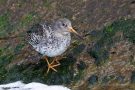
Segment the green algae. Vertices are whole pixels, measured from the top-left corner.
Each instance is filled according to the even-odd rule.
[[[27,83],[33,81],[43,82],[49,84],[69,84],[69,83],[74,81],[74,78],[75,80],[77,76],[74,76],[74,73],[73,66],[76,60],[77,59],[73,58],[70,54],[69,56],[66,57],[68,58],[65,58],[60,61],[61,65],[62,66],[57,67],[58,72],[50,71],[47,75],[46,73],[47,69],[47,65],[45,61],[44,63],[44,60],[42,60],[37,64],[28,64],[22,65],[24,64],[19,65],[15,65],[14,67],[9,70],[7,70],[3,68],[0,69],[4,71],[0,73],[1,78],[0,78],[2,82],[0,82],[1,83],[5,83],[13,81],[22,80]],[[2,66],[2,67],[6,67],[3,65],[6,65],[11,62],[6,62],[7,64],[2,63],[0,62]],[[3,59],[4,57],[7,61],[11,59],[7,59],[6,57],[7,56],[3,57]]]
[[[120,37],[114,37],[116,33],[120,31],[123,32],[123,40],[127,39],[130,41],[128,42],[135,43],[135,20],[122,20],[124,19],[113,22],[111,25],[105,27],[102,31],[101,35],[103,36],[99,38],[92,49],[88,50],[88,52],[94,59],[95,57],[95,63],[96,65],[100,65],[104,63],[109,60],[109,51],[111,47],[112,45],[113,47],[113,44],[121,40],[117,39]]]
[[[129,20],[131,19],[127,20],[121,20],[113,23],[112,25],[114,28],[114,30],[119,31],[123,31],[124,34],[124,38],[127,38],[130,42],[135,43],[135,32],[134,34],[135,30],[134,27],[135,29],[135,20]]]
[[[9,14],[10,13],[5,13],[1,15],[0,16],[0,37],[2,37],[8,35],[8,33],[12,28],[10,23]]]
[[[7,77],[8,71],[7,72],[6,67],[11,61],[12,59],[13,61],[14,55],[8,54],[10,55],[1,55],[0,58],[0,83],[3,83],[4,82],[6,77]]]
[[[52,0],[44,0],[43,5],[44,6],[48,8],[50,8],[51,4],[50,6],[51,2],[50,1]]]
[[[25,26],[29,25],[29,23],[31,23],[34,17],[34,15],[30,13],[28,14],[27,14],[23,17],[22,18],[20,22],[20,26],[23,27],[27,27]]]
[[[20,43],[22,44],[19,44],[15,47],[14,52],[15,54],[19,54],[17,53],[21,52],[22,48],[26,45],[24,43]]]
[[[0,5],[4,5],[7,1],[8,0],[0,0]]]

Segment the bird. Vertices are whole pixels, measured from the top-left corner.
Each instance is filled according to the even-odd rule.
[[[56,57],[61,55],[62,54],[67,50],[71,43],[71,33],[75,33],[77,36],[81,37],[76,30],[74,30],[71,24],[71,21],[69,19],[65,18],[60,18],[53,22],[54,23],[49,24],[46,22],[36,24],[31,27],[27,32],[27,38],[28,36],[27,40],[29,44],[33,47],[33,49],[42,55],[43,55],[43,56],[47,63],[48,67],[47,74],[51,69],[56,72],[58,71],[54,68],[60,65],[60,63],[58,59]],[[48,57],[54,57],[54,58],[51,63],[49,62]]]

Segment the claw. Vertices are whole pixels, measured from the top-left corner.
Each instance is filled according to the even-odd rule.
[[[48,65],[47,75],[49,73],[50,69],[51,69],[56,72],[58,71],[53,67],[56,67],[60,65],[60,64],[56,59],[57,64],[54,64],[55,60],[53,60],[50,64],[47,58],[46,56],[45,59]]]

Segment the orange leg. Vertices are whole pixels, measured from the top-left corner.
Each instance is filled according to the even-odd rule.
[[[46,56],[45,59],[48,65],[48,68],[47,73],[49,73],[50,69],[51,69],[56,72],[58,71],[53,67],[56,67],[60,65],[59,61],[58,63],[57,60],[54,59],[50,64],[48,60]],[[54,64],[56,60],[57,64]]]
[[[64,58],[68,58],[66,57],[59,57],[61,56],[57,57],[58,58],[54,57],[55,58],[54,62],[56,61],[59,65],[60,63],[61,62],[58,62]]]

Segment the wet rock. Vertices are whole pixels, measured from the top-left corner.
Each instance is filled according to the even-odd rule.
[[[122,84],[123,83],[125,83],[124,80],[125,77],[123,76],[118,76],[117,75],[116,80],[118,80],[118,82]]]
[[[77,68],[81,70],[83,70],[87,67],[86,66],[85,62],[81,61],[77,64]]]
[[[135,83],[135,71],[133,71],[131,77],[131,83]]]
[[[85,45],[84,44],[81,44],[77,45],[74,49],[73,47],[72,53],[76,56],[81,53],[82,53],[85,47]]]
[[[89,84],[93,84],[92,85],[98,82],[98,76],[94,75],[93,75],[91,76],[90,76],[88,80]]]
[[[102,78],[102,83],[106,84],[110,81],[116,77],[113,75],[109,75],[111,76],[106,76]]]

